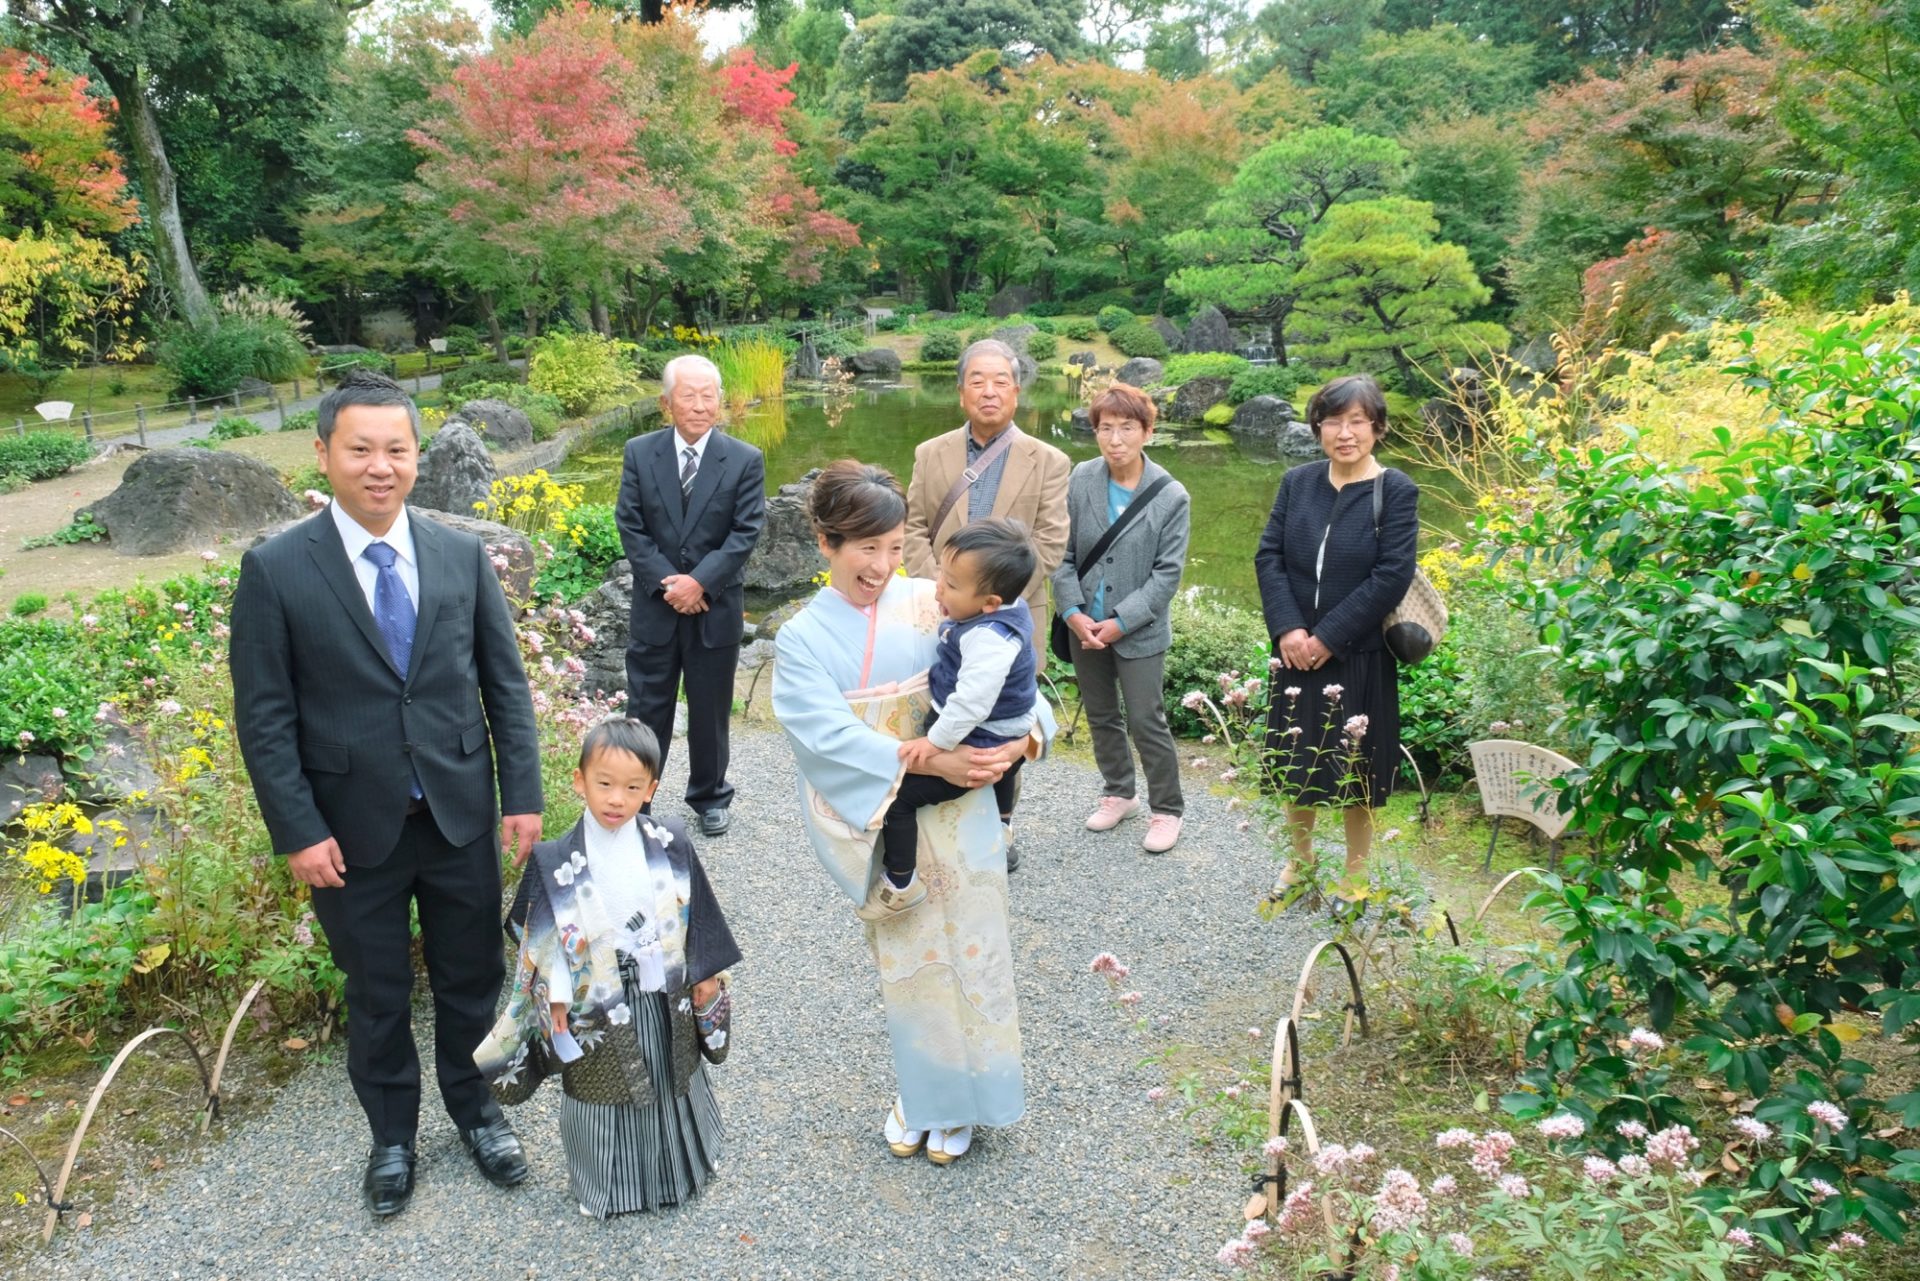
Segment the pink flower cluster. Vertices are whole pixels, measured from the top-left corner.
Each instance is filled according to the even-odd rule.
[[[1598,1155],[1589,1155],[1583,1161],[1583,1171],[1586,1178],[1595,1183],[1603,1184],[1609,1182],[1618,1175],[1619,1171],[1612,1161]]]
[[[1469,1161],[1470,1167],[1484,1178],[1497,1179],[1503,1173],[1505,1165],[1516,1144],[1514,1137],[1507,1132],[1495,1130],[1489,1132],[1475,1141]]]
[[[1833,1103],[1822,1100],[1817,1100],[1806,1105],[1805,1112],[1817,1122],[1836,1132],[1847,1127],[1848,1117],[1845,1111]]]
[[[1652,1053],[1666,1049],[1666,1041],[1658,1034],[1646,1028],[1634,1028],[1628,1038],[1629,1047],[1632,1051]]]
[[[1110,982],[1117,983],[1129,976],[1130,970],[1111,953],[1104,952],[1097,955],[1090,964],[1090,973],[1108,978]]]
[[[1372,1147],[1363,1143],[1348,1148],[1338,1144],[1326,1144],[1314,1157],[1313,1162],[1316,1172],[1324,1176],[1334,1176],[1363,1165],[1372,1160],[1376,1154]]]
[[[1667,1128],[1651,1136],[1646,1142],[1646,1156],[1651,1165],[1676,1171],[1686,1168],[1691,1153],[1700,1147],[1700,1142],[1685,1125],[1676,1125]]]
[[[1571,1113],[1560,1113],[1538,1122],[1536,1127],[1543,1136],[1555,1140],[1567,1140],[1581,1138],[1586,1133],[1586,1122],[1580,1117]]]
[[[1773,1137],[1773,1130],[1764,1123],[1747,1116],[1740,1116],[1733,1119],[1732,1125],[1744,1137],[1753,1143],[1764,1143]]]
[[[1413,1175],[1403,1169],[1393,1168],[1386,1172],[1381,1186],[1373,1198],[1372,1222],[1376,1229],[1384,1233],[1406,1231],[1417,1225],[1427,1212],[1428,1203]]]
[[[1309,1181],[1300,1184],[1287,1196],[1277,1220],[1277,1231],[1283,1235],[1297,1235],[1310,1228],[1316,1218],[1312,1202],[1313,1183]]]
[[[1443,1150],[1465,1147],[1474,1143],[1477,1137],[1473,1131],[1464,1128],[1456,1127],[1447,1130],[1436,1136],[1435,1143],[1436,1148]]]

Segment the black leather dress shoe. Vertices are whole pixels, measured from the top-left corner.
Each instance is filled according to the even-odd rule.
[[[485,1177],[497,1186],[510,1187],[522,1182],[529,1173],[522,1145],[507,1119],[503,1117],[487,1125],[462,1132],[462,1141]]]
[[[703,835],[710,836],[724,835],[730,828],[730,815],[727,807],[719,807],[700,814],[700,828]]]
[[[368,1207],[374,1216],[384,1218],[397,1214],[407,1206],[414,1188],[415,1156],[413,1145],[409,1144],[375,1146],[370,1151],[363,1183],[363,1189]]]

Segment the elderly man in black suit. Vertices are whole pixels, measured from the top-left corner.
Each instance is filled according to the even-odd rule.
[[[346,983],[349,1076],[373,1132],[363,1188],[371,1212],[384,1218],[405,1208],[413,1188],[421,1071],[411,1028],[411,915],[416,906],[435,1010],[436,1072],[442,1100],[483,1175],[501,1187],[519,1183],[528,1173],[522,1149],[472,1059],[493,1021],[503,974],[500,852],[525,860],[541,830],[540,752],[531,698],[505,597],[481,540],[407,510],[418,462],[417,409],[399,385],[379,374],[355,371],[319,402],[316,453],[335,496],[330,507],[246,553],[232,609],[230,657],[237,733],[266,826],[295,879],[312,887],[312,905]]]
[[[615,519],[634,577],[627,656],[628,713],[649,726],[666,754],[671,743],[676,695],[685,679],[689,764],[686,803],[698,815],[701,834],[715,837],[728,831],[733,787],[727,780],[730,714],[743,625],[745,565],[761,533],[765,517],[764,458],[758,449],[717,429],[724,403],[720,372],[706,357],[687,355],[670,360],[663,370],[662,408],[671,425],[628,441]]]

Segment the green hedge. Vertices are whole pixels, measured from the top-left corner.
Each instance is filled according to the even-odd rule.
[[[1164,385],[1176,386],[1200,377],[1218,377],[1231,379],[1250,371],[1252,367],[1248,361],[1232,353],[1184,353],[1171,356],[1165,363]]]
[[[920,361],[957,361],[962,351],[961,334],[952,330],[936,330],[927,334],[922,342],[919,357]]]
[[[1149,324],[1137,320],[1114,329],[1109,336],[1113,344],[1122,354],[1129,357],[1166,358],[1169,354],[1167,343],[1160,333]]]
[[[476,384],[509,384],[523,382],[523,375],[519,368],[509,363],[493,361],[485,361],[462,366],[444,375],[441,384],[441,389],[450,403],[468,388]]]
[[[1031,335],[1028,340],[1028,354],[1037,362],[1050,360],[1057,354],[1058,344],[1056,337],[1050,333],[1042,331]]]
[[[1096,321],[1098,329],[1110,333],[1135,321],[1134,313],[1123,307],[1110,305],[1101,307],[1097,314]]]
[[[1274,366],[1251,368],[1235,376],[1229,391],[1229,402],[1237,405],[1258,395],[1274,395],[1291,400],[1303,385],[1314,377],[1312,370],[1300,365]]]
[[[10,487],[59,476],[92,457],[92,451],[83,438],[54,431],[33,431],[21,436],[0,436],[0,487]]]

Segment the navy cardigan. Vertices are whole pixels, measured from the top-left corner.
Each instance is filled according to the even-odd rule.
[[[1372,511],[1374,481],[1354,482],[1337,491],[1329,481],[1330,463],[1308,463],[1293,468],[1284,475],[1254,560],[1268,635],[1273,642],[1294,629],[1305,628],[1338,657],[1381,648],[1384,617],[1402,601],[1416,571],[1419,487],[1405,474],[1388,467],[1382,478],[1382,510],[1377,538]],[[1325,555],[1316,590],[1316,559],[1324,535]]]

